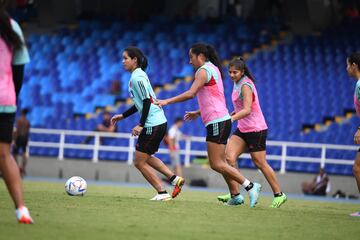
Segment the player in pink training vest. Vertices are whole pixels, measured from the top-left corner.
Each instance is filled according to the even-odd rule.
[[[274,194],[274,198],[270,207],[275,208],[279,208],[282,204],[286,202],[287,198],[285,194],[281,192],[280,186],[273,170],[266,160],[266,149],[267,125],[260,107],[258,96],[252,75],[247,67],[243,58],[239,57],[233,59],[229,65],[229,74],[234,84],[232,95],[232,100],[234,108],[231,118],[232,122],[237,121],[237,128],[230,138],[229,142],[226,149],[226,155],[228,163],[232,166],[236,167],[238,157],[247,149],[250,153],[253,162],[262,172],[271,186]],[[226,178],[230,191],[231,192],[238,191],[239,185],[234,181]],[[227,195],[217,197],[220,202],[229,195]]]
[[[189,90],[177,96],[163,100],[158,100],[159,107],[174,103],[182,102],[197,96],[198,103],[200,110],[185,113],[184,120],[193,120],[200,116],[207,130],[207,135],[206,140],[210,165],[212,169],[222,174],[225,179],[234,181],[237,185],[241,184],[248,192],[250,200],[250,207],[254,207],[257,202],[261,189],[261,185],[257,183],[253,183],[248,180],[235,168],[226,162],[225,150],[228,138],[231,132],[232,125],[225,100],[221,70],[221,63],[214,48],[212,46],[202,43],[198,43],[191,46],[189,53],[190,63],[196,70],[194,82]],[[228,205],[239,205],[243,203],[244,199],[240,194],[239,188],[231,192],[231,197],[227,202]]]
[[[24,204],[22,185],[19,169],[10,152],[10,146],[12,141],[13,127],[15,119],[16,109],[16,97],[18,96],[23,78],[24,65],[29,61],[29,56],[24,44],[21,30],[19,26],[15,21],[11,19],[5,11],[6,1],[0,0],[0,86],[0,171],[10,194],[15,205],[16,211],[15,211],[18,223],[29,224],[34,223],[28,211]]]
[[[357,81],[356,84],[354,96],[354,105],[356,110],[357,116],[359,116],[360,118],[360,53],[352,53],[347,59],[347,71],[349,76],[354,78]],[[360,150],[359,148],[353,167],[353,173],[355,177],[357,184],[359,192],[360,192]],[[360,126],[359,126],[354,136],[354,143],[356,144],[360,144]],[[351,214],[349,215],[351,216],[360,217],[360,212],[356,212]]]

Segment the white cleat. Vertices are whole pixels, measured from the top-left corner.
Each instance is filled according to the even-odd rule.
[[[158,194],[154,196],[154,197],[149,200],[153,201],[168,201],[172,199],[172,198],[168,193],[164,193],[162,194]]]
[[[33,224],[34,222],[30,215],[29,211],[28,210],[25,206],[22,206],[17,209],[16,210],[16,216],[19,223],[26,224]]]

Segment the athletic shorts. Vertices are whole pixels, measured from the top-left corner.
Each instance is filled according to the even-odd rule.
[[[14,154],[19,154],[20,150],[22,152],[20,153],[25,153],[26,151],[27,146],[28,142],[28,136],[18,136],[15,141],[15,145],[13,151]]]
[[[163,124],[152,127],[146,127],[144,128],[139,136],[136,146],[136,150],[151,155],[157,152],[159,148],[160,144],[164,137],[167,131],[167,123],[163,123]]]
[[[268,129],[257,132],[246,132],[248,133],[239,132],[241,131],[237,128],[233,135],[235,135],[241,138],[246,142],[248,149],[249,152],[253,152],[264,151],[266,150],[266,142],[267,134],[267,130]]]
[[[206,125],[207,132],[206,142],[211,142],[219,144],[223,144],[225,145],[227,144],[227,140],[229,137],[231,132],[232,124],[230,119],[228,120],[216,123],[210,124],[207,127]]]
[[[13,129],[14,124],[15,120],[15,113],[0,113],[0,132],[1,130],[0,137],[0,142],[5,143],[11,144],[12,141]]]

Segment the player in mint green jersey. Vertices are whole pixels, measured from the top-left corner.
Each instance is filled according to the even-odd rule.
[[[360,116],[360,53],[355,53],[350,55],[347,59],[347,73],[357,81],[355,89],[354,98],[354,105],[356,110],[357,116]],[[357,184],[359,192],[360,192],[360,148],[357,153],[355,161],[353,167],[353,171]],[[359,126],[354,136],[354,143],[356,144],[360,144],[360,128]],[[360,217],[360,212],[356,212],[351,214],[349,216]]]
[[[129,92],[134,104],[132,107],[123,113],[113,116],[111,120],[112,124],[115,124],[119,121],[137,112],[141,115],[140,121],[132,130],[132,135],[139,136],[136,146],[135,159],[134,163],[136,168],[140,171],[145,178],[157,191],[157,195],[150,200],[166,201],[176,197],[180,192],[185,180],[181,177],[176,175],[158,158],[153,155],[159,148],[161,142],[167,131],[167,120],[162,108],[154,104],[156,97],[151,85],[148,77],[144,70],[145,70],[148,64],[147,59],[144,55],[141,50],[135,47],[127,47],[123,53],[123,67],[132,74],[129,83]],[[166,176],[174,187],[172,197],[167,193],[160,178],[155,174],[154,169]]]

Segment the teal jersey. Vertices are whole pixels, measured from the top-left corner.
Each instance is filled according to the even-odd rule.
[[[149,112],[144,127],[151,127],[163,124],[163,123],[167,122],[163,109],[153,103],[156,99],[156,96],[153,90],[147,75],[141,68],[137,68],[132,72],[131,77],[129,83],[129,92],[132,99],[140,115],[142,114],[143,102],[144,99],[150,99],[151,103]]]

